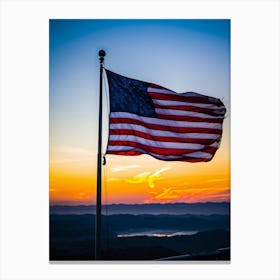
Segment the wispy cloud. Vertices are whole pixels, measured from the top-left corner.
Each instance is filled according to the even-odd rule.
[[[142,166],[140,165],[130,165],[128,166],[116,166],[111,168],[111,171],[114,172],[120,172],[125,171],[136,168],[140,168]]]
[[[166,171],[172,168],[169,166],[166,167],[164,167],[158,170],[149,176],[148,175],[147,181],[150,188],[155,188],[155,181],[161,180],[162,178],[161,174]]]
[[[77,201],[78,200],[83,200],[91,198],[89,197],[91,196],[87,193],[81,192],[77,193],[74,195],[74,197]]]
[[[129,179],[124,180],[129,183],[136,184],[142,183],[146,181],[148,178],[148,176],[152,173],[148,171],[147,171],[136,175],[130,179]]]
[[[136,175],[130,179],[126,179],[126,182],[134,184],[137,184],[147,182],[148,186],[152,189],[155,188],[155,182],[161,180],[162,178],[162,173],[172,168],[170,167],[172,166],[166,166],[168,167],[163,167],[159,169],[154,172],[147,171]]]
[[[166,200],[170,200],[178,198],[180,196],[171,188],[163,188],[163,192],[155,196],[155,198],[160,200],[163,199],[166,201]]]
[[[166,167],[164,167],[158,170],[154,173],[153,174],[152,176],[155,176],[153,177],[158,176],[165,171],[172,169],[171,168],[171,166],[169,165]]]
[[[184,201],[186,202],[209,201],[229,201],[230,191],[229,189],[225,190],[214,187],[208,187],[204,185],[188,186],[184,184],[179,185],[171,186],[158,185],[153,191],[148,192],[151,197],[144,202],[149,203],[162,202],[166,203],[171,201],[176,202]]]

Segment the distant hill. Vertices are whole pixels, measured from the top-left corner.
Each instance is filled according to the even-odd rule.
[[[207,215],[194,215],[190,214],[176,215],[165,214],[157,215],[145,214],[141,215],[127,214],[120,214],[116,215],[102,216],[102,233],[101,244],[103,257],[107,260],[147,260],[171,257],[185,255],[203,255],[198,258],[213,259],[221,258],[229,259],[228,253],[225,257],[213,255],[213,251],[223,248],[230,247],[230,216],[217,214]],[[49,221],[50,253],[50,260],[93,260],[95,231],[95,215],[91,214],[80,215],[60,214],[52,214]]]
[[[135,237],[116,239],[110,239],[110,248],[104,252],[104,259],[115,260],[150,260],[162,258],[162,256],[171,257],[186,254],[202,254],[201,259],[204,260],[203,255],[206,255],[213,251],[223,247],[228,247],[230,243],[230,236],[228,231],[224,230],[215,230],[211,231],[202,232],[189,236],[180,236],[169,238],[139,237]],[[212,259],[216,259],[214,255]]]
[[[145,234],[151,232],[160,232],[164,233],[166,232],[203,231],[217,229],[229,229],[230,225],[230,219],[229,215],[219,215],[215,214],[209,215],[193,215],[189,214],[181,215],[167,215],[163,214],[159,215],[150,215],[146,214],[142,215],[137,215],[120,214],[114,215],[104,216],[102,220],[102,230],[105,236],[115,237],[119,234],[130,234],[141,233]],[[57,237],[64,237],[67,235],[76,235],[80,237],[86,233],[90,235],[89,231],[92,231],[95,226],[95,216],[90,214],[80,215],[60,215],[54,214],[50,216],[51,232]],[[84,231],[80,232],[81,228]]]
[[[112,215],[104,217],[103,222],[101,243],[103,259],[108,260],[150,260],[185,255],[197,255],[202,255],[198,258],[207,260],[221,258],[214,254],[212,252],[221,248],[226,248],[230,246],[229,216],[225,215],[163,215]],[[50,260],[93,260],[95,223],[94,215],[54,215],[50,215]],[[144,235],[127,237],[118,237],[118,233],[125,233],[149,231],[162,232],[168,231],[173,232],[177,231],[182,232],[190,229],[197,230],[196,233],[188,235],[178,235],[170,237],[166,237],[148,236]],[[228,254],[222,258],[229,259]]]
[[[126,214],[132,214],[136,215],[143,214],[161,214],[180,215],[184,214],[203,215],[213,215],[211,214],[230,215],[230,203],[224,202],[219,203],[211,202],[207,202],[205,203],[179,203],[157,204],[118,204],[104,205],[102,208],[102,213],[107,215]],[[75,206],[63,205],[51,205],[50,208],[50,214],[95,214],[95,205],[79,205]]]

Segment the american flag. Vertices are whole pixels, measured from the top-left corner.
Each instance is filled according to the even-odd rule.
[[[109,87],[110,103],[109,132],[109,138],[106,154],[127,155],[133,156],[143,154],[147,154],[157,159],[169,161],[206,162],[211,160],[219,147],[222,135],[222,127],[226,109],[220,99],[199,94],[194,92],[178,93],[157,85],[125,77],[115,73],[106,69]]]

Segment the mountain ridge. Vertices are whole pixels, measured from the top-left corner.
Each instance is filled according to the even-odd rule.
[[[183,214],[193,214],[197,215],[202,214],[230,214],[230,202],[199,202],[197,203],[172,203],[162,204],[158,203],[146,204],[123,204],[125,203],[102,205],[102,213],[107,215],[120,214],[170,214],[174,215]],[[83,204],[74,206],[68,205],[50,205],[50,214],[95,214],[95,205],[81,205]]]

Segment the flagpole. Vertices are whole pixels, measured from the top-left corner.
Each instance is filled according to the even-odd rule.
[[[99,120],[98,141],[98,145],[97,166],[97,176],[96,197],[96,207],[95,228],[95,260],[99,260],[101,256],[101,202],[101,189],[102,177],[101,170],[102,148],[102,86],[103,68],[104,58],[106,54],[104,50],[100,50],[98,54],[99,54],[100,66],[100,81],[99,102]]]

